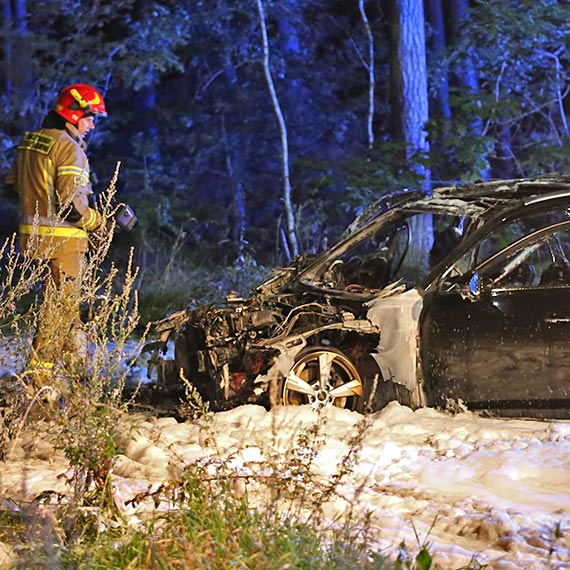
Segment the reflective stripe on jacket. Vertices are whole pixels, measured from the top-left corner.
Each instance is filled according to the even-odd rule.
[[[20,234],[29,236],[33,235],[54,237],[77,238],[83,238],[87,239],[88,235],[86,231],[75,227],[65,227],[57,226],[53,227],[45,226],[37,226],[26,224],[20,224],[19,228]]]

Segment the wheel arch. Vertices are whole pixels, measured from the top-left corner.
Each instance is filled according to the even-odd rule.
[[[390,379],[384,379],[379,366],[373,355],[377,350],[379,339],[379,333],[359,333],[355,331],[335,330],[327,331],[323,334],[316,334],[307,338],[306,344],[294,357],[295,363],[311,353],[326,350],[338,352],[350,361],[358,373],[363,387],[363,394],[354,410],[364,413],[368,413],[380,410],[390,402],[396,400],[401,404],[414,408],[418,407],[414,394],[403,385]],[[282,393],[278,399],[282,403]]]

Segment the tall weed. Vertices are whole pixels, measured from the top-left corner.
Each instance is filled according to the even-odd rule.
[[[115,227],[112,222],[106,233],[100,233],[97,240],[92,240],[78,293],[85,318],[76,328],[82,345],[57,362],[45,385],[30,383],[25,363],[30,349],[32,333],[41,312],[41,298],[47,289],[41,285],[47,269],[47,262],[34,260],[29,252],[17,250],[14,237],[5,243],[2,249],[4,265],[0,309],[0,342],[4,348],[2,355],[8,354],[13,358],[7,364],[1,386],[4,402],[0,432],[0,459],[14,446],[14,439],[28,422],[41,418],[52,423],[58,447],[64,451],[74,469],[74,481],[77,497],[94,487],[104,489],[112,458],[116,453],[114,431],[118,429],[118,415],[125,411],[128,403],[123,401],[123,390],[128,369],[124,364],[125,359],[136,359],[144,341],[144,333],[134,350],[126,346],[139,322],[136,290],[134,286],[137,272],[131,261],[121,270],[107,259]],[[118,166],[114,177],[99,202],[100,213],[110,221],[114,218]],[[58,311],[51,311],[56,315],[48,323],[47,336],[61,345],[61,332]],[[62,318],[69,305],[65,292],[54,291],[50,301],[58,307]],[[47,390],[59,396],[55,401],[46,401]],[[31,291],[38,293],[28,303],[24,302]]]

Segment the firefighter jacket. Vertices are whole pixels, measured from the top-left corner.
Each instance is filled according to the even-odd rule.
[[[67,122],[65,129],[45,128],[26,133],[18,147],[16,160],[6,182],[12,184],[19,196],[21,217],[20,222],[20,239],[24,246],[33,236],[35,245],[33,255],[43,258],[57,258],[69,254],[86,252],[88,248],[88,232],[95,230],[102,224],[102,217],[90,204],[92,190],[89,178],[89,165],[85,150],[86,145],[76,128]]]

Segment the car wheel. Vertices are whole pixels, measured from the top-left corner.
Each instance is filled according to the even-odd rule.
[[[316,410],[330,406],[356,410],[360,408],[363,394],[363,384],[360,374],[350,359],[339,350],[328,347],[314,347],[300,353],[297,358],[287,377],[283,380],[281,392],[281,405],[309,405]]]

